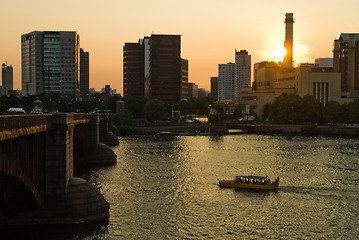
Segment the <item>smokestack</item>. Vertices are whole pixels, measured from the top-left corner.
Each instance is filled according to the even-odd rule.
[[[286,55],[284,56],[283,63],[283,67],[287,69],[291,69],[292,68],[293,58],[293,25],[294,21],[293,17],[293,13],[286,13],[285,24],[285,38],[284,47],[286,51]]]

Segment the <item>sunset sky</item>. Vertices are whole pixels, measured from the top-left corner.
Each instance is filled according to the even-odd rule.
[[[14,89],[21,89],[21,35],[33,31],[76,31],[80,36],[80,46],[90,53],[90,87],[99,90],[108,84],[122,94],[123,62],[123,46],[125,42],[136,42],[141,38],[155,34],[180,34],[182,43],[181,56],[189,60],[189,81],[197,84],[201,88],[210,89],[210,77],[218,75],[218,64],[234,61],[234,50],[246,49],[252,57],[252,64],[266,60],[278,60],[284,40],[285,27],[284,23],[285,13],[292,12],[294,16],[294,62],[310,62],[319,57],[332,57],[333,41],[339,37],[340,33],[349,32],[359,32],[359,0],[308,0],[296,1],[268,0],[250,1],[228,0],[183,0],[179,1],[169,0],[104,0],[100,1],[88,0],[63,0],[59,1],[47,0],[8,0],[1,3],[0,63],[12,64],[14,69]]]

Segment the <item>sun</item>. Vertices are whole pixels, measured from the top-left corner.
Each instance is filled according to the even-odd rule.
[[[286,51],[284,47],[278,47],[274,52],[274,60],[277,62],[283,62],[283,59],[286,54]]]

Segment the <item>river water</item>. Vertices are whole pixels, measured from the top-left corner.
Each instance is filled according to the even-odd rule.
[[[101,239],[324,239],[359,239],[359,139],[315,137],[297,137],[250,135],[244,135],[206,136],[136,136],[120,138],[120,146],[112,148],[118,157],[117,165],[85,172],[81,176],[99,188],[111,206],[109,224],[85,236],[94,237]],[[258,192],[219,188],[217,179],[231,179],[237,174],[268,174],[271,178],[280,177],[280,190],[273,192]],[[81,235],[74,238],[86,237]]]

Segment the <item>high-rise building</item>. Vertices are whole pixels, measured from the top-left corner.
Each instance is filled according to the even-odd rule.
[[[151,53],[150,58],[150,79],[149,83],[150,91],[150,98],[157,99],[168,102],[180,102],[181,98],[181,35],[151,35],[150,44],[151,48],[150,49]]]
[[[151,37],[146,37],[138,41],[138,43],[125,43],[124,48],[123,78],[124,84],[124,97],[149,97],[153,99],[157,99],[168,102],[179,102],[181,99],[183,90],[182,87],[185,81],[186,67],[188,69],[188,60],[182,60],[180,56],[181,50],[181,46],[180,35],[151,35]]]
[[[243,50],[239,51],[235,51],[235,63],[219,64],[218,77],[218,101],[235,100],[241,100],[242,94],[242,89],[246,86],[250,85],[251,73],[251,55],[248,55],[248,51]]]
[[[7,93],[5,94],[8,95],[8,91],[14,90],[13,89],[13,69],[12,65],[8,66],[7,64],[2,64],[2,86],[3,90]]]
[[[334,41],[333,62],[333,72],[341,72],[341,98],[348,98],[359,97],[359,33],[342,33],[338,39]]]
[[[239,100],[234,98],[234,88],[235,64],[233,63],[228,63],[226,64],[219,64],[218,73],[218,99],[219,101],[232,100]]]
[[[146,70],[147,72],[145,75],[145,53],[149,52],[149,38],[143,38],[145,39],[140,39],[138,43],[125,43],[123,50],[123,77],[124,97],[127,98],[137,97],[140,98],[148,98],[149,96],[148,84],[149,74],[149,59],[148,61]],[[148,55],[146,61],[149,57]]]
[[[85,52],[81,47],[80,49],[80,98],[84,100],[88,100],[89,98],[89,52]]]
[[[70,100],[79,100],[80,62],[80,36],[74,31],[34,31],[21,36],[21,50],[22,72],[22,91],[25,96],[37,94],[57,94],[62,98]]]
[[[181,101],[182,99],[184,100],[188,99],[189,94],[188,89],[188,60],[186,59],[181,59]]]
[[[218,99],[218,77],[211,77],[211,97],[213,101],[217,101]]]

